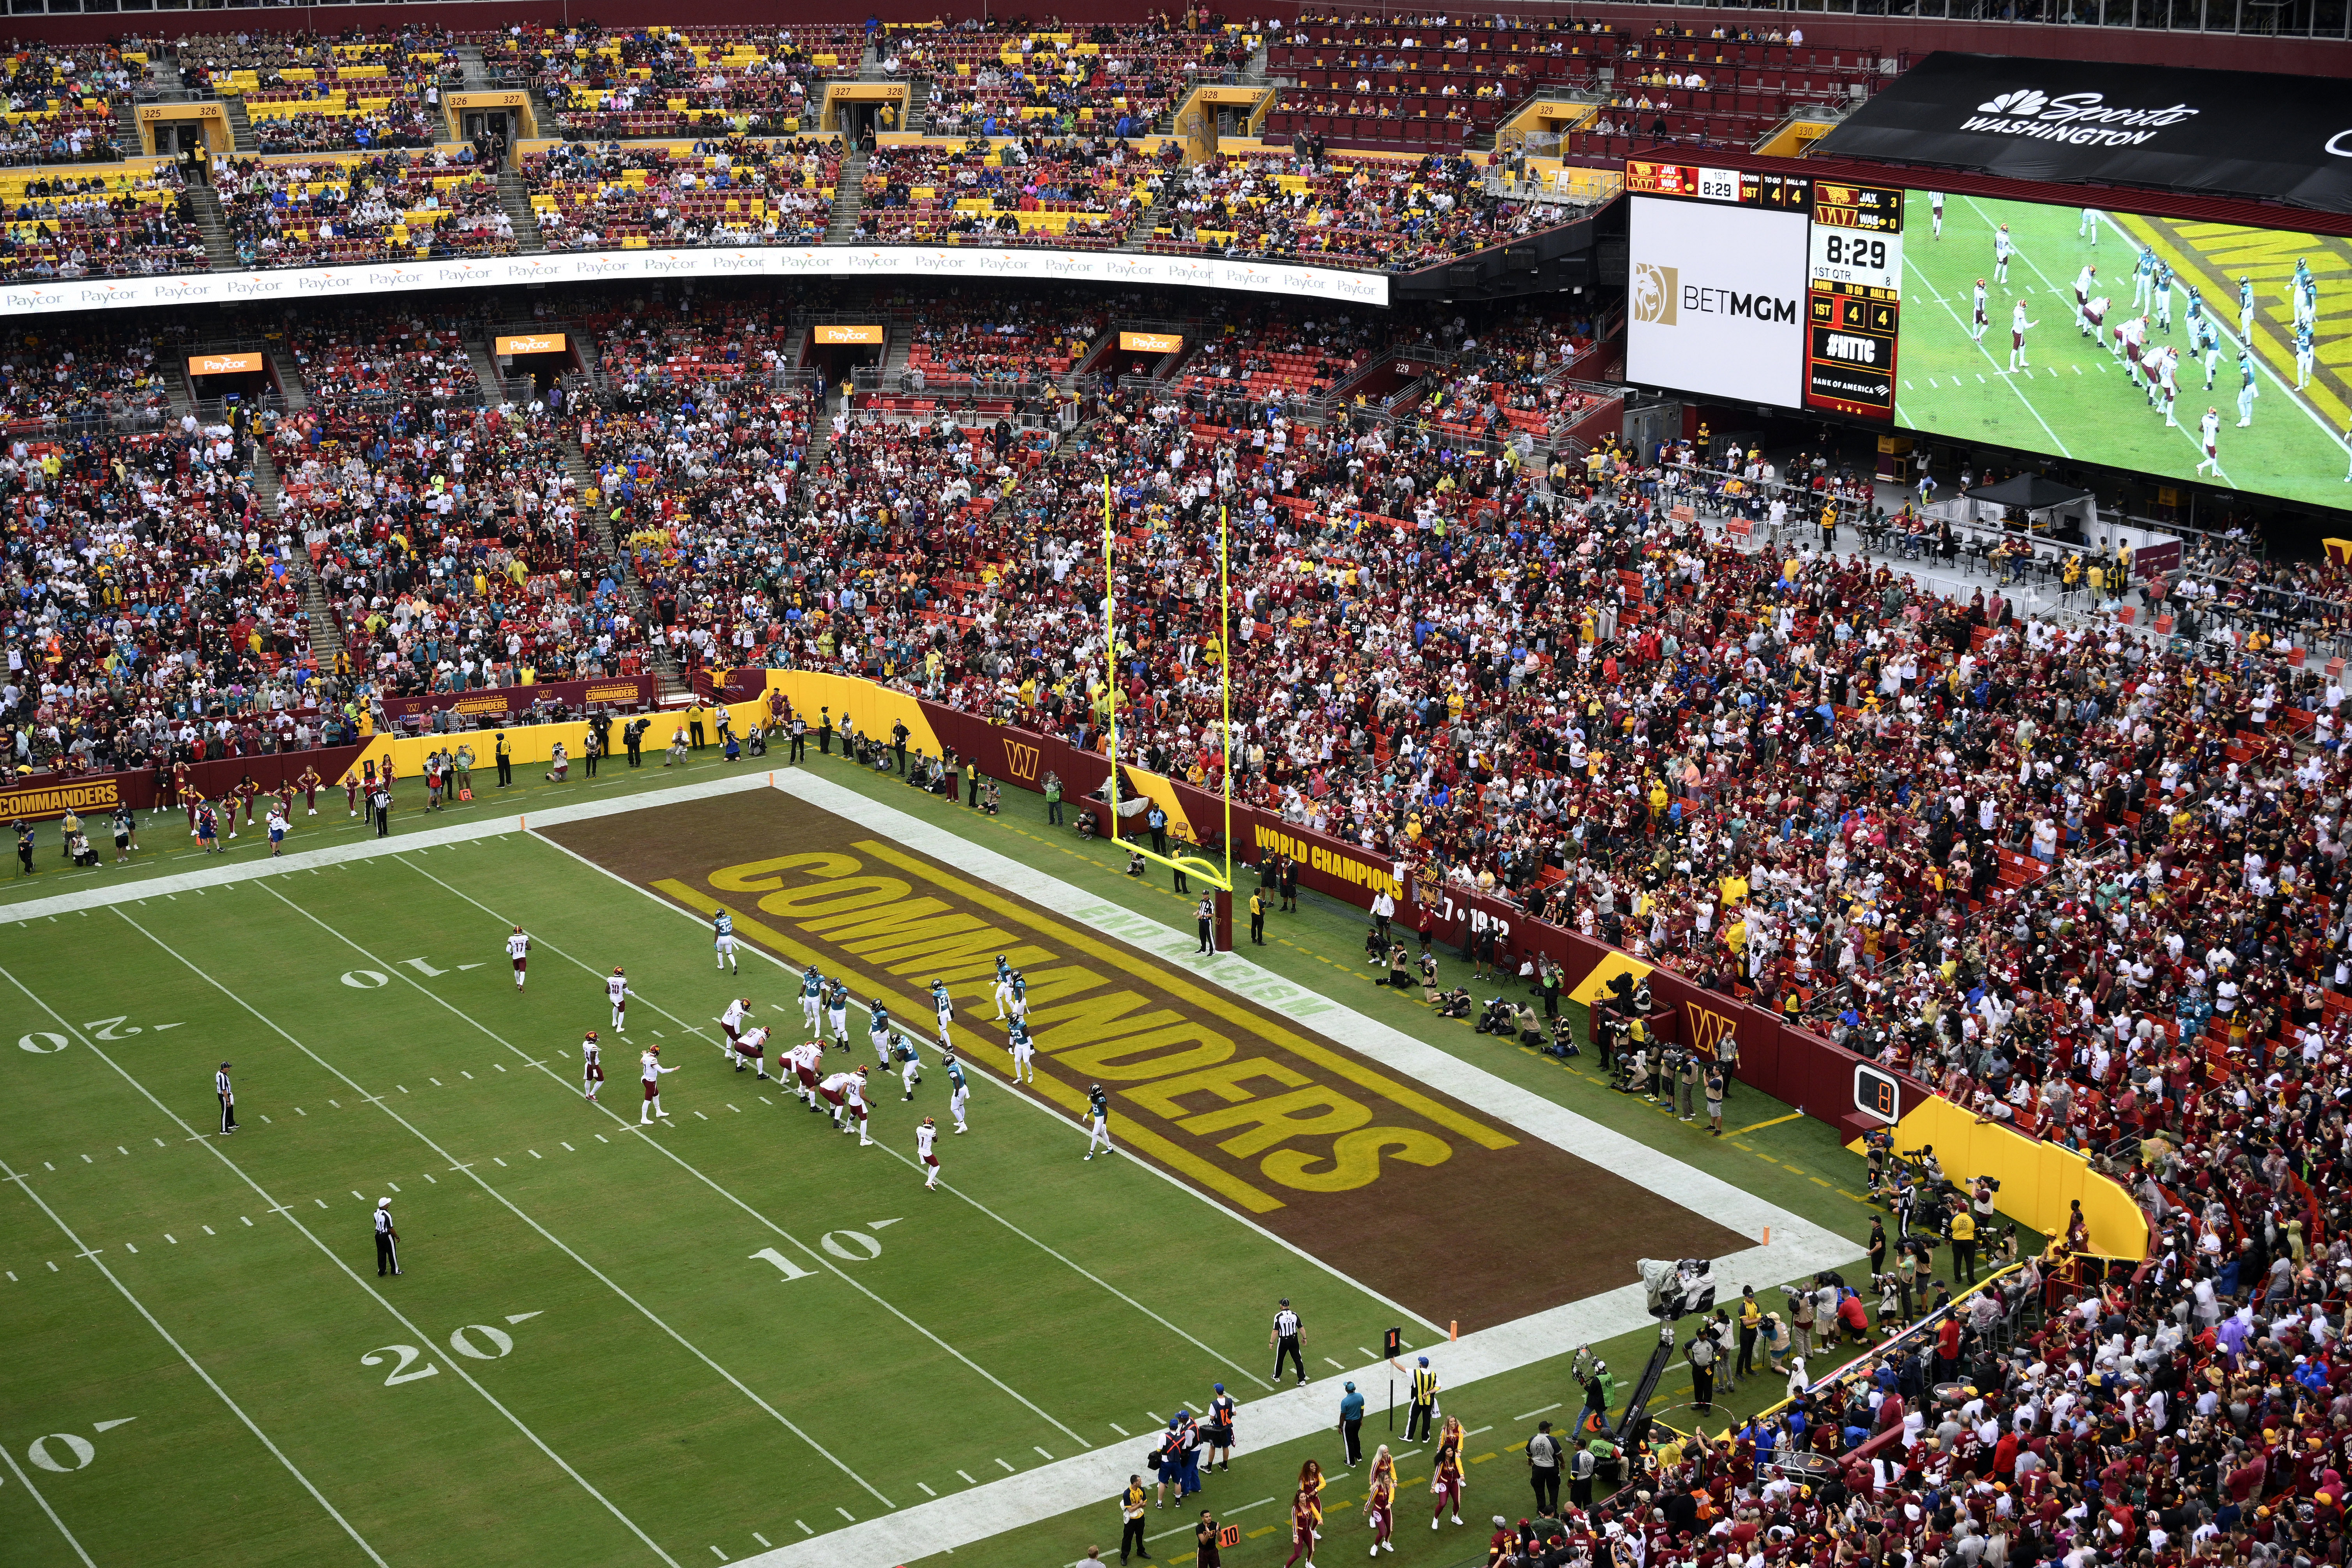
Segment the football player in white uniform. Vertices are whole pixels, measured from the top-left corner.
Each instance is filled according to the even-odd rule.
[[[601,1051],[596,1032],[592,1030],[586,1033],[583,1042],[583,1096],[586,1100],[595,1103],[600,1085],[605,1079],[601,1061]]]
[[[865,1129],[866,1109],[863,1097],[867,1068],[861,1067],[851,1071],[831,1075],[819,1085],[817,1093],[830,1108],[834,1127],[842,1131],[859,1131],[862,1145],[872,1142]]]
[[[719,1020],[726,1041],[721,1045],[722,1055],[731,1056],[734,1047],[739,1040],[749,1015],[749,999],[737,998],[731,1000]]]
[[[820,1110],[818,1094],[824,1047],[822,1039],[805,1041],[793,1047],[788,1058],[793,1067],[800,1096],[812,1112]]]
[[[626,1000],[631,994],[626,984],[624,969],[617,965],[605,982],[612,1012],[612,1027],[617,1032],[625,1032],[625,1012]]]
[[[661,1108],[659,1079],[662,1074],[679,1070],[675,1068],[663,1066],[659,1060],[659,1047],[648,1047],[641,1057],[641,1063],[644,1091],[644,1104],[641,1113],[641,1125],[649,1123],[656,1116],[667,1120],[667,1112]]]
[[[996,960],[996,971],[993,984],[993,997],[996,1006],[995,1019],[1001,1021],[1006,1017],[1012,993],[1012,972],[1005,955],[998,954]]]
[[[768,1080],[764,1061],[764,1046],[769,1031],[763,1026],[755,1026],[742,1033],[734,1042],[733,1050],[736,1057],[734,1070],[738,1072],[744,1070],[745,1062],[749,1061],[757,1071],[758,1078],[762,1081]]]
[[[527,956],[530,949],[530,940],[520,925],[514,927],[507,942],[507,950],[510,958],[516,989],[524,988]]]
[[[917,1137],[919,1162],[926,1170],[925,1190],[936,1190],[940,1173],[940,1163],[934,1147],[938,1131],[932,1118],[926,1116],[917,1129]]]

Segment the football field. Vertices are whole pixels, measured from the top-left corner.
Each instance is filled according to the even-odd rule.
[[[1633,1260],[1707,1255],[1734,1294],[1851,1263],[1867,1216],[1792,1154],[1833,1147],[1748,1097],[1763,1135],[1703,1148],[1513,1051],[1484,1063],[1334,995],[1240,954],[1192,958],[1190,934],[1101,891],[1092,868],[976,843],[859,784],[794,770],[506,817],[14,904],[0,981],[9,1121],[0,1131],[0,1563],[1069,1563],[1118,1534],[1108,1500],[1178,1407],[1201,1411],[1220,1382],[1242,1403],[1242,1456],[1202,1499],[1250,1528],[1228,1563],[1280,1562],[1276,1503],[1307,1451],[1330,1462],[1339,1379],[1361,1377],[1378,1425],[1390,1372],[1375,1352],[1389,1327],[1436,1364],[1480,1454],[1469,1527],[1400,1531],[1400,1558],[1435,1564],[1478,1557],[1487,1512],[1526,1513],[1521,1416],[1573,1415],[1567,1355],[1595,1342],[1631,1377],[1650,1340]],[[803,1038],[798,973],[810,962],[852,985],[850,1044],[828,1067],[876,1066],[870,1148],[725,1058],[715,1018],[737,996],[786,1045]],[[1015,1089],[990,984],[1000,952],[1027,973],[1038,1081]],[[928,990],[947,982],[971,1087],[968,1134],[953,1134]],[[875,1064],[864,1025],[877,1001],[926,1044],[911,1100]],[[1280,1297],[1306,1316],[1310,1384],[1276,1389],[1265,1327]],[[1079,1112],[1092,1082],[1111,1091],[1117,1155],[1090,1159]],[[716,969],[708,916],[727,909],[747,940],[739,974]],[[637,1053],[658,1047],[666,1121],[641,1121]],[[371,1220],[390,1197],[404,1271],[379,1275]],[[921,1116],[938,1119],[942,1190],[926,1192],[913,1134]],[[595,1028],[610,1078],[595,1103],[583,1099],[580,1042]],[[222,1136],[212,1073],[231,1061],[239,1131]],[[502,945],[517,924],[534,942],[520,990]],[[617,965],[635,996],[617,1032],[604,991]]]
[[[2352,504],[2345,433],[2352,359],[2352,241],[2103,213],[2086,233],[2080,209],[1948,195],[1939,239],[1925,192],[1906,194],[1904,297],[1895,423],[1935,435],[2065,457],[2156,478],[2200,479],[2199,425],[2209,406],[2220,411],[2219,480],[2225,487],[2339,509]],[[2126,318],[2150,312],[2149,342],[2179,348],[2174,426],[2133,382],[2110,347],[2076,328],[2074,283],[2086,263],[2098,268],[2094,298],[2107,297],[2106,337]],[[2297,258],[2307,262],[2321,297],[2311,376],[2300,378],[2294,351],[2290,283]],[[2153,317],[2154,300],[2135,306],[2134,258],[2147,244],[2174,269],[2170,331]],[[2190,285],[2200,289],[2221,341],[2210,391],[2202,358],[2191,354],[2186,307]],[[2241,349],[2250,339],[2257,377],[2250,426],[2240,427]],[[2011,369],[2012,306],[2026,303],[2028,363]],[[2006,223],[2017,249],[2003,284],[1995,269],[1994,233]],[[1988,285],[1988,324],[1980,342],[1971,339],[1973,286],[1979,278]],[[2256,301],[2248,331],[2241,334],[2238,279],[2252,278]]]

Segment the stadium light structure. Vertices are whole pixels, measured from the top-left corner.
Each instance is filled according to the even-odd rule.
[[[1219,750],[1223,814],[1223,865],[1198,856],[1166,856],[1119,837],[1120,797],[1117,715],[1120,694],[1118,637],[1114,510],[1111,481],[1103,479],[1103,518],[1106,571],[1105,617],[1108,688],[1108,742],[1110,771],[1107,800],[1110,839],[1146,859],[1207,882],[1219,895],[1216,931],[1220,947],[1230,947],[1231,903],[1234,889],[1231,669],[1233,661],[1229,561],[1229,519],[1225,507],[1219,508],[1219,564],[1221,717]]]

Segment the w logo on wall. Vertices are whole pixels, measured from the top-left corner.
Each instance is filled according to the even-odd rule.
[[[1008,742],[1004,745],[1008,773],[1013,779],[1027,782],[1034,782],[1037,776],[1041,752],[1036,746]]]
[[[1730,1016],[1686,1001],[1685,1007],[1690,1043],[1693,1049],[1704,1057],[1711,1058],[1720,1055],[1723,1042],[1728,1039],[1735,1052],[1738,1045],[1738,1027],[1736,1020]]]

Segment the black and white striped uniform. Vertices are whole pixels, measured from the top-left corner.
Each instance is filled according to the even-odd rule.
[[[379,1205],[374,1213],[374,1229],[378,1272],[381,1277],[387,1271],[396,1275],[402,1272],[397,1254],[397,1238],[389,1207]]]
[[[224,1134],[233,1133],[236,1126],[234,1107],[234,1092],[230,1076],[227,1068],[224,1067],[215,1072],[215,1085],[221,1113],[220,1131]]]

